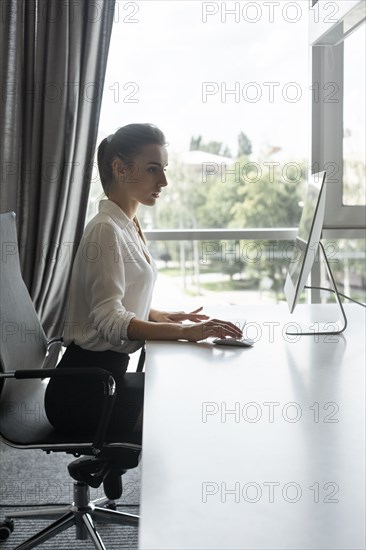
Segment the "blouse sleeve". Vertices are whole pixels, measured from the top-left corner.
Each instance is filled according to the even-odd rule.
[[[82,258],[85,277],[85,295],[90,307],[89,321],[93,324],[100,337],[114,345],[119,345],[121,341],[128,340],[127,332],[128,326],[132,318],[136,317],[135,313],[126,310],[123,303],[126,287],[125,271],[121,246],[113,229],[109,224],[102,223],[95,225],[82,244]]]

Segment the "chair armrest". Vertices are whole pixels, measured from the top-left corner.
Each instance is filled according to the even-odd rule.
[[[42,369],[49,368],[54,368],[58,361],[58,353],[53,353],[53,346],[58,345],[58,350],[60,349],[63,342],[63,337],[55,337],[50,339],[46,341],[46,351],[43,362],[41,367]]]
[[[0,378],[30,379],[45,378],[51,378],[65,376],[71,376],[88,374],[96,376],[102,379],[104,386],[104,392],[103,407],[101,417],[97,427],[96,433],[93,442],[93,453],[98,455],[104,443],[109,421],[112,411],[116,394],[116,384],[112,375],[104,369],[92,367],[88,368],[81,368],[75,367],[67,369],[43,368],[45,369],[21,369],[0,374]]]
[[[57,344],[62,344],[63,342],[63,337],[54,337],[47,341],[47,350],[46,354],[48,355],[52,346],[52,345]]]

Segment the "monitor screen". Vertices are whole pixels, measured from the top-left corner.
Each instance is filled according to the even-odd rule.
[[[326,192],[326,174],[324,171],[310,175],[307,190],[307,194],[304,205],[297,235],[294,245],[294,249],[285,284],[284,291],[291,314],[293,312],[298,301],[300,295],[304,288],[316,257],[317,252],[322,230],[324,217]]]

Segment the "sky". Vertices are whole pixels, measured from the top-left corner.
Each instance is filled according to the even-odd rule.
[[[295,6],[284,11],[282,5],[271,14],[266,2],[253,2],[243,10],[248,2],[203,2],[195,0],[176,0],[166,1],[147,0],[124,3],[117,1],[114,26],[110,48],[100,125],[100,137],[113,133],[120,126],[133,122],[152,122],[162,128],[173,151],[188,151],[191,135],[202,135],[203,141],[220,141],[228,145],[234,155],[237,149],[237,137],[242,130],[253,142],[253,153],[258,154],[265,145],[282,147],[293,160],[306,158],[308,151],[308,109],[309,103],[308,72],[308,20],[307,1],[292,2]],[[225,9],[227,10],[240,8],[231,16]]]
[[[309,152],[310,85],[308,31],[308,0],[269,2],[263,0],[251,1],[203,2],[199,0],[156,0],[126,1],[117,0],[103,98],[98,141],[121,126],[133,122],[152,122],[162,129],[170,145],[170,151],[184,152],[188,150],[191,136],[202,135],[203,142],[218,141],[228,145],[234,157],[237,151],[237,137],[242,130],[253,143],[253,158],[259,157],[264,149],[271,147],[282,147],[281,157],[296,162],[308,158]],[[362,119],[350,108],[349,113],[350,124],[358,125]]]

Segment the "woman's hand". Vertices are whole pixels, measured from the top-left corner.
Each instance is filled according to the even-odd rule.
[[[182,312],[172,313],[159,312],[155,310],[150,311],[149,321],[143,321],[136,318],[132,318],[128,326],[128,340],[186,340],[194,342],[206,339],[210,337],[217,337],[222,338],[227,336],[239,339],[242,335],[242,331],[233,323],[217,319],[208,319],[208,316],[197,313],[203,308],[200,308],[190,313],[186,313]],[[192,324],[182,324],[182,320],[193,320]],[[197,318],[205,320],[197,322]]]
[[[216,319],[213,319],[192,325],[182,326],[182,338],[194,342],[203,340],[209,337],[214,337],[223,338],[227,336],[235,338],[239,338],[242,337],[242,331],[237,326],[230,322]]]
[[[178,312],[165,312],[154,310],[150,310],[150,319],[156,322],[163,323],[181,323],[186,320],[196,323],[210,318],[206,315],[198,313],[204,308],[201,307],[189,313],[187,313],[182,311]]]

